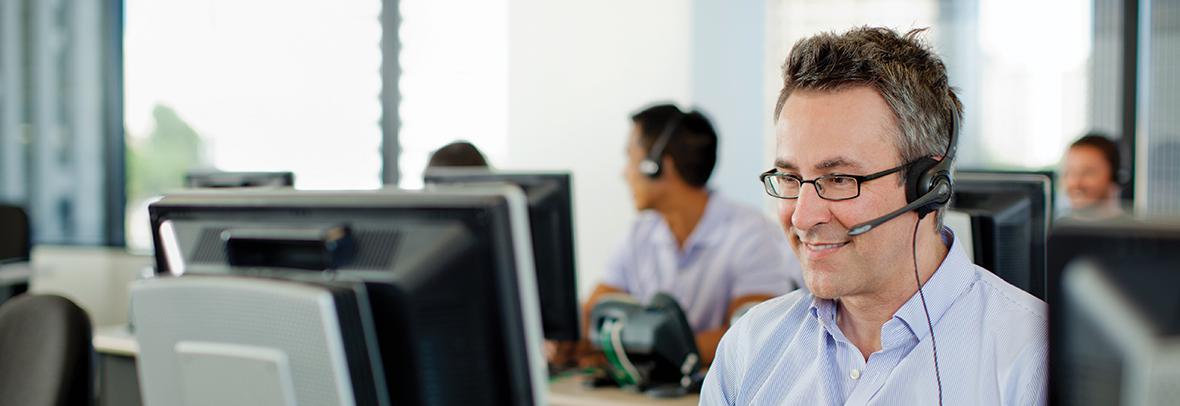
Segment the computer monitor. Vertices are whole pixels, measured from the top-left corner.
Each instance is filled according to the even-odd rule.
[[[1050,405],[1142,405],[1169,404],[1180,396],[1180,325],[1180,301],[1176,292],[1180,282],[1180,227],[1126,223],[1068,224],[1054,228],[1049,245],[1051,275],[1057,275],[1050,291]]]
[[[1044,299],[1045,283],[1045,240],[1050,226],[1052,185],[1050,178],[1044,174],[963,171],[955,174],[954,195],[949,209],[970,215],[973,247],[963,247],[972,251],[975,263],[989,270],[1008,282],[1040,298]]]
[[[166,275],[198,274],[321,278],[340,281],[361,281],[367,284],[390,395],[395,404],[452,405],[545,404],[545,370],[525,196],[518,188],[502,185],[422,192],[398,191],[337,192],[288,191],[259,189],[199,191],[167,196],[149,206],[159,273]]]
[[[1051,216],[1049,216],[1052,220],[1057,214],[1052,212],[1059,208],[1056,204],[1057,199],[1058,175],[1054,170],[1027,170],[1005,169],[962,168],[958,168],[955,172],[957,180],[958,174],[986,174],[1009,175],[1030,175],[1048,180],[1050,193],[1048,203]]]
[[[544,331],[547,340],[576,341],[580,338],[579,306],[577,295],[577,278],[575,262],[571,177],[569,173],[508,172],[455,168],[435,168],[427,171],[423,179],[427,185],[448,185],[468,183],[498,182],[515,184],[524,189],[529,201],[529,213]]]
[[[391,405],[365,285],[361,282],[297,281],[287,279],[202,275],[177,278],[157,278],[137,281],[132,288],[131,315],[138,345],[137,368],[145,406],[249,404],[259,406],[282,406],[296,404],[337,405]]]
[[[294,186],[294,174],[290,172],[236,172],[214,171],[191,171],[186,174],[185,181],[185,187],[192,189],[219,188],[238,188],[267,187],[274,188]]]

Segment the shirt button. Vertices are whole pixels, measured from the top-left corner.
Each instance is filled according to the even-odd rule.
[[[850,378],[854,380],[858,380],[861,376],[861,371],[858,369],[852,369],[850,373]]]

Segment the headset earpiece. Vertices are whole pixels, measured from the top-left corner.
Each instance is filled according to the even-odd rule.
[[[922,157],[912,162],[906,172],[906,200],[908,204],[913,202],[931,190],[932,184],[929,183],[932,177],[932,169],[940,162],[930,157]]]
[[[661,166],[658,162],[653,160],[650,158],[644,158],[639,164],[639,172],[650,178],[654,179],[659,177],[661,173]]]
[[[667,145],[683,119],[688,114],[678,111],[670,120],[654,143],[648,154],[640,163],[638,168],[641,173],[652,179],[656,179],[660,177],[662,173],[662,165],[661,161]]]
[[[948,204],[953,193],[953,179],[951,173],[950,163],[948,159],[954,157],[945,157],[941,162],[931,157],[924,157],[912,162],[906,174],[906,191],[907,203],[912,203],[928,194],[936,192],[938,184],[946,184],[945,195],[932,203],[923,206],[916,209],[920,217],[935,211],[941,207]]]

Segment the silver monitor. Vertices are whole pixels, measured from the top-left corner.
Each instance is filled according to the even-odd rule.
[[[313,284],[273,279],[220,276],[195,276],[180,278],[162,278],[138,282],[132,289],[132,315],[139,347],[138,372],[145,404],[149,406],[182,405],[247,405],[262,406],[390,404],[367,297],[362,284]]]

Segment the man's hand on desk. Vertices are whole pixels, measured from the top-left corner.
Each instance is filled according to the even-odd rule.
[[[545,340],[545,352],[546,358],[551,366],[561,369],[576,367],[582,368],[593,367],[601,367],[606,365],[606,359],[602,352],[592,349],[588,341],[584,339],[576,342],[570,341],[557,341]]]

